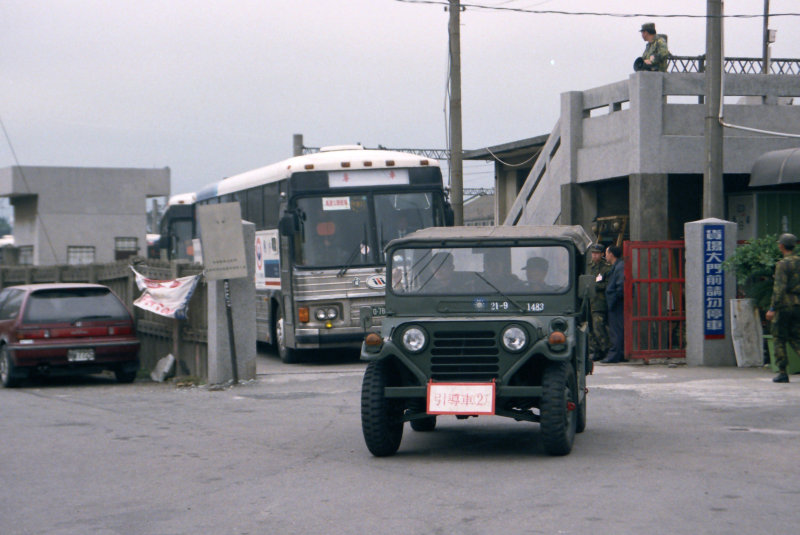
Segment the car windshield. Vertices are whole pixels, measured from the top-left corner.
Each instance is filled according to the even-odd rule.
[[[562,293],[568,289],[570,278],[570,257],[568,249],[562,246],[516,246],[504,247],[407,248],[394,250],[391,259],[391,287],[394,294],[417,295],[492,295],[498,294],[531,295]]]
[[[82,320],[101,319],[111,319],[116,320],[129,319],[128,311],[118,298],[108,288],[71,288],[67,289],[55,289],[41,290],[33,292],[27,302],[23,319],[23,323],[46,323],[65,322],[70,323]]]

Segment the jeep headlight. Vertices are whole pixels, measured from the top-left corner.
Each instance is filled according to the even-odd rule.
[[[518,325],[513,325],[508,327],[503,331],[501,341],[502,339],[502,344],[509,352],[518,352],[525,348],[528,341],[528,337],[526,331]]]
[[[402,339],[402,344],[406,350],[412,353],[417,353],[423,350],[425,347],[427,340],[425,332],[420,327],[409,327],[403,332]]]

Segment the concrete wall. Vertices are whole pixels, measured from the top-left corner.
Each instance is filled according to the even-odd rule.
[[[597,214],[591,189],[561,188],[568,184],[588,186],[609,180],[623,178],[630,181],[629,212],[631,219],[631,239],[665,239],[669,175],[682,174],[702,174],[704,162],[704,75],[693,73],[662,73],[641,72],[632,74],[627,80],[580,92],[569,92],[561,95],[561,116],[506,219],[505,224],[585,224]],[[725,76],[725,122],[757,128],[800,134],[800,105],[787,105],[790,98],[800,103],[800,77],[788,75],[753,75],[731,74]],[[724,174],[749,174],[754,161],[765,152],[798,146],[797,140],[729,129],[724,130]]]
[[[94,168],[16,166],[0,170],[0,196],[10,197],[15,210],[15,246],[33,245],[35,265],[45,265],[67,263],[67,246],[95,246],[95,262],[113,262],[115,254],[115,238],[136,237],[140,255],[146,254],[146,201],[149,197],[170,195],[170,169]]]

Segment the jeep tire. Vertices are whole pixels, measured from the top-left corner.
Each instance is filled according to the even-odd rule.
[[[577,426],[577,384],[575,374],[571,364],[567,362],[549,362],[545,368],[542,379],[542,397],[540,405],[540,428],[545,451],[550,455],[559,456],[570,453],[574,440]]]
[[[361,409],[362,430],[368,450],[375,456],[380,457],[394,455],[398,449],[403,435],[403,408],[397,400],[387,399],[384,394],[384,388],[388,385],[389,367],[389,362],[384,359],[370,362],[366,368],[362,384]]]

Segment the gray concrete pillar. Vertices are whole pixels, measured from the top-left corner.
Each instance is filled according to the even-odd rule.
[[[565,174],[568,180],[562,178],[562,182],[577,182],[578,174],[578,151],[583,145],[583,121],[584,117],[583,102],[583,93],[578,91],[561,93],[561,140],[560,149],[565,155]]]
[[[688,365],[719,366],[735,366],[736,362],[732,339],[729,300],[735,298],[736,284],[734,273],[721,270],[720,263],[735,252],[737,232],[735,223],[717,219],[705,219],[700,221],[691,222],[684,224],[686,249],[685,266],[686,335],[687,339],[686,360]]]
[[[629,178],[629,217],[630,239],[634,241],[641,241],[664,240],[668,239],[668,174],[632,174]]]
[[[254,249],[255,237],[255,224],[243,221],[243,237],[247,262],[248,277],[229,280],[230,285],[233,319],[233,324],[238,376],[240,381],[254,379],[256,375],[256,334],[255,311],[255,285],[254,281],[255,259]],[[221,384],[233,379],[224,291],[224,280],[208,282],[208,384]]]
[[[582,185],[575,183],[569,183],[561,185],[561,214],[559,220],[559,224],[570,225],[579,225],[583,226],[589,236],[594,236],[592,229],[592,219],[596,216],[597,208],[596,210],[597,202],[596,191],[594,187]]]

